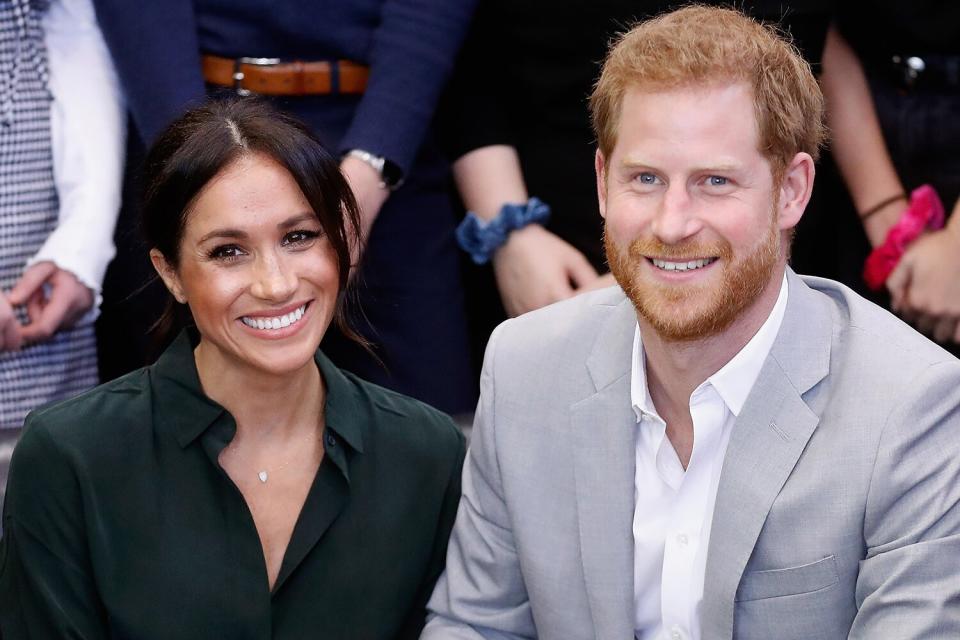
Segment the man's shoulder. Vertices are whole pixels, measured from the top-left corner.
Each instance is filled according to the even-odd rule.
[[[902,366],[908,363],[920,365],[942,362],[960,363],[954,356],[889,311],[864,298],[844,284],[829,279],[812,276],[800,276],[809,288],[825,297],[829,304],[833,318],[834,330],[834,342],[844,357],[882,360]]]
[[[578,295],[506,321],[495,330],[495,340],[501,347],[509,345],[510,352],[531,356],[540,353],[552,353],[559,349],[576,353],[592,348],[599,332],[608,322],[618,322],[635,326],[636,319],[631,305],[619,285]]]
[[[618,286],[576,296],[506,321],[496,328],[490,339],[484,361],[484,371],[496,379],[501,389],[514,385],[527,393],[539,388],[555,393],[586,393],[591,390],[588,371],[593,360],[621,360],[613,355],[621,353],[623,367],[628,368],[632,341],[636,325],[636,316],[632,305]]]

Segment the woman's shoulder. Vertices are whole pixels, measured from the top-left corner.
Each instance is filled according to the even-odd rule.
[[[82,449],[107,442],[119,442],[113,436],[128,432],[131,424],[148,425],[151,406],[149,392],[149,366],[132,372],[68,399],[51,403],[34,410],[27,416],[19,447],[45,446],[43,443],[54,443],[64,449]]]

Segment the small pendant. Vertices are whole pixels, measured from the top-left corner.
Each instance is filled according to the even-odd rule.
[[[268,478],[268,474],[267,474],[266,470],[261,470],[258,474],[258,478],[262,483],[266,483]]]

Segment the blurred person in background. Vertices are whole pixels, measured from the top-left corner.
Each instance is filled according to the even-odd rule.
[[[94,324],[105,270],[114,253],[112,238],[120,203],[124,137],[123,100],[111,59],[101,36],[90,0],[14,0],[0,4],[0,304],[0,503],[7,459],[27,412],[49,401],[74,395],[95,385],[98,380]]]
[[[939,196],[948,218],[942,229],[929,229],[891,257],[896,266],[877,282],[887,290],[873,296],[880,303],[889,304],[907,320],[951,350],[960,354],[960,216],[954,215],[960,206],[960,31],[960,6],[940,0],[922,0],[907,5],[889,0],[838,2],[837,17],[825,50],[823,81],[836,161],[850,194],[850,202],[836,204],[833,235],[841,239],[837,251],[853,256],[841,278],[862,292],[864,261],[870,251],[884,246],[891,229],[898,227],[911,208],[911,192],[924,184],[930,184]]]

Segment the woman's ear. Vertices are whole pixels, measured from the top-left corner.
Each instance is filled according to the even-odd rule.
[[[169,291],[180,304],[186,304],[187,300],[175,268],[170,264],[162,253],[158,249],[154,248],[149,251],[150,259],[155,269]]]

